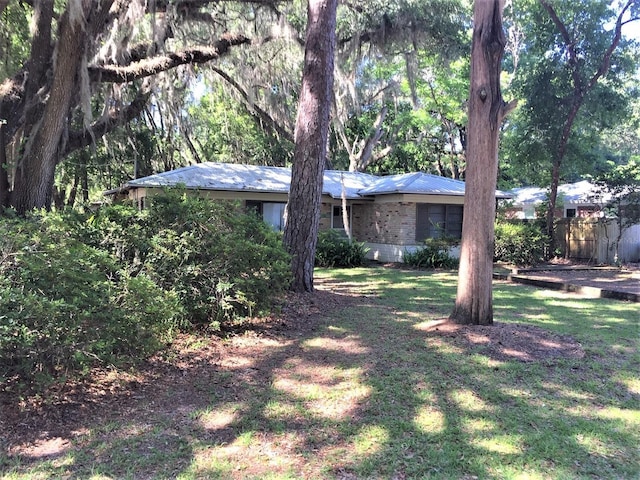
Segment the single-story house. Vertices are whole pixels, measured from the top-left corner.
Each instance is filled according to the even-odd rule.
[[[414,251],[428,238],[448,237],[461,238],[465,183],[461,181],[419,172],[386,176],[378,176],[362,173],[329,170],[324,172],[321,212],[320,229],[343,229],[342,198],[346,198],[351,230],[354,239],[365,243],[369,250],[369,258],[381,261],[401,262],[404,251]],[[291,180],[291,168],[206,162],[185,167],[171,171],[129,181],[121,187],[104,193],[116,199],[130,199],[143,208],[146,201],[165,187],[181,185],[213,199],[241,201],[245,207],[256,209],[275,229],[284,229],[284,212]],[[496,191],[496,199],[509,198],[504,192]]]
[[[600,216],[604,205],[609,201],[610,197],[605,198],[597,191],[596,186],[588,181],[579,181],[581,182],[563,184],[558,186],[557,208],[555,214],[556,218],[580,218]],[[506,213],[508,218],[527,219],[536,219],[536,209],[548,200],[549,189],[532,186],[511,189],[507,193],[511,198],[505,202],[507,206]]]

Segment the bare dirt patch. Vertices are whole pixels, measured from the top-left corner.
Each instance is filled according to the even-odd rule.
[[[444,320],[427,325],[422,330],[426,331],[430,340],[436,340],[443,337],[450,339],[458,346],[468,349],[474,349],[495,360],[503,361],[514,360],[525,362],[533,362],[559,358],[579,359],[584,357],[584,351],[579,343],[569,336],[559,335],[535,326],[523,324],[510,324],[497,322],[490,326],[466,326],[460,325]]]

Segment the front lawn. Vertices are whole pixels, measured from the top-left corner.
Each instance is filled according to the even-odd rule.
[[[24,402],[21,419],[1,424],[0,443],[10,455],[0,454],[1,478],[165,478],[380,479],[637,478],[640,474],[640,369],[638,304],[602,299],[591,299],[499,282],[493,290],[497,340],[479,330],[452,330],[434,323],[450,314],[455,296],[456,274],[379,268],[316,271],[317,294],[300,298],[284,309],[282,318],[226,341],[189,337],[139,371],[102,373],[100,390],[79,400],[72,395],[40,407]]]

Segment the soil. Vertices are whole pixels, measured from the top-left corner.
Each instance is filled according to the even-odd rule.
[[[83,380],[54,386],[43,395],[21,396],[5,389],[0,391],[0,460],[3,450],[9,455],[36,459],[55,454],[87,434],[89,426],[106,425],[111,421],[134,418],[141,422],[159,415],[186,424],[190,412],[195,408],[205,408],[210,402],[212,375],[226,372],[228,376],[223,385],[215,385],[233,398],[238,384],[265,385],[272,381],[271,373],[283,360],[272,353],[280,347],[290,355],[296,339],[309,336],[329,318],[333,310],[340,307],[356,307],[372,300],[350,290],[341,290],[339,295],[326,290],[328,286],[319,285],[313,294],[290,295],[280,315],[265,319],[255,319],[244,331],[225,339],[180,337],[169,351],[152,358],[143,365],[129,372],[112,369],[97,370]],[[525,362],[538,362],[560,357],[579,358],[585,354],[575,340],[534,326],[497,323],[489,327],[468,327],[451,324],[443,321],[426,326],[423,330],[431,342],[455,339],[459,347],[479,351],[497,360],[515,360]],[[216,434],[223,438],[225,430],[221,427]],[[343,355],[339,349],[334,355]]]

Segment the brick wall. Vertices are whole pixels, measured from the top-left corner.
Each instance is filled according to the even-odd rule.
[[[328,230],[331,228],[332,214],[332,205],[325,203],[321,204],[320,220],[319,227],[319,231]]]
[[[415,245],[416,211],[416,204],[412,202],[391,202],[360,205],[354,206],[353,215],[353,229],[354,237],[359,241],[375,243],[399,245]]]

